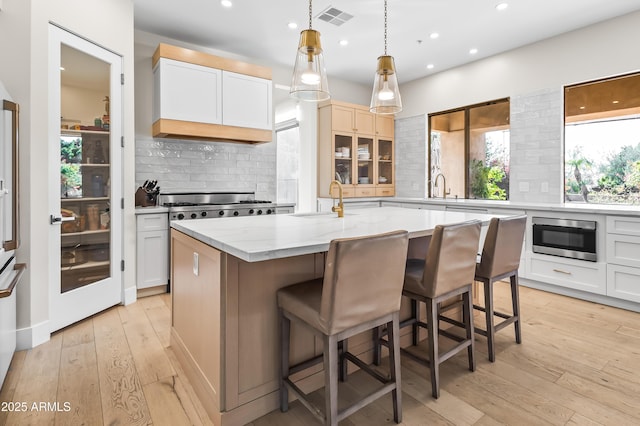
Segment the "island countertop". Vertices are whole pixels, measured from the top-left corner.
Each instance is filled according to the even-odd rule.
[[[335,239],[370,235],[398,230],[407,230],[411,238],[431,235],[435,226],[477,219],[486,224],[495,215],[461,212],[409,209],[394,207],[381,207],[346,211],[344,218],[338,218],[336,213],[283,214],[276,215],[230,218],[220,218],[185,221],[171,221],[172,227],[210,246],[248,262],[254,262],[328,251],[330,240]]]

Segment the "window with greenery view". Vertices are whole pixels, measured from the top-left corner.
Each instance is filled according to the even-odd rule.
[[[508,98],[482,104],[469,106],[450,111],[429,115],[430,140],[429,197],[441,197],[446,193],[450,197],[496,200],[507,200],[509,192],[510,103]],[[441,187],[446,179],[446,188]]]
[[[565,200],[569,202],[640,205],[640,73],[628,75],[574,85],[565,87]]]

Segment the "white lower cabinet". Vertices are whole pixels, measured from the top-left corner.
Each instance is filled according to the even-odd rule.
[[[640,302],[640,268],[636,268],[612,264],[608,264],[607,267],[607,295],[613,297],[636,302]]]
[[[607,294],[607,286],[606,265],[601,262],[589,262],[577,260],[563,259],[545,255],[531,254],[529,258],[529,263],[527,271],[527,278],[543,282],[560,286],[603,295]]]
[[[632,217],[624,217],[608,216],[607,221],[606,250],[607,256],[607,295],[629,301],[640,302],[640,218]]]
[[[168,284],[169,268],[168,256],[169,250],[168,213],[160,213],[158,214],[143,214],[137,215],[137,288],[141,289]]]

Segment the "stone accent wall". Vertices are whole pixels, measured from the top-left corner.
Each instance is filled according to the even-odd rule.
[[[564,193],[563,160],[564,156],[562,139],[563,131],[563,111],[562,88],[548,89],[511,97],[510,152],[510,201],[527,202],[556,203],[562,202]]]
[[[254,191],[257,199],[276,200],[276,142],[253,145],[249,144],[222,142],[206,142],[164,139],[141,138],[136,141],[136,184],[140,185],[146,180],[157,180],[162,192],[197,191]]]
[[[395,156],[396,168],[395,172],[396,176],[396,196],[401,197],[416,197],[421,198],[425,197],[426,191],[426,175],[425,173],[427,161],[426,150],[427,145],[426,136],[427,130],[426,115],[419,115],[395,120]]]

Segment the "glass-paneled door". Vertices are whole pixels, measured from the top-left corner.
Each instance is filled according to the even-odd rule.
[[[120,139],[122,123],[121,118],[121,57],[84,39],[51,24],[50,29],[50,124],[51,134],[49,151],[51,152],[50,188],[51,257],[50,272],[51,332],[119,303],[122,295],[121,248],[122,241],[121,230],[121,158]]]

